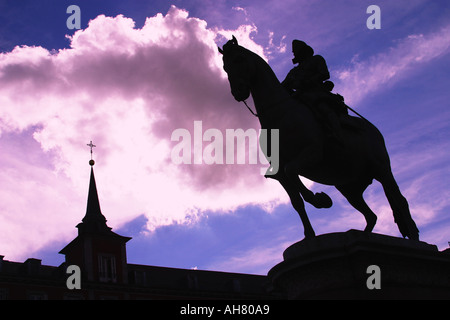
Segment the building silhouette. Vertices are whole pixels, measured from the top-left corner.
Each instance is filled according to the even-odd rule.
[[[9,261],[0,255],[0,300],[38,300],[79,299],[84,300],[121,299],[275,299],[283,297],[272,289],[267,276],[222,272],[171,268],[127,263],[126,244],[132,238],[116,234],[107,224],[107,221],[100,208],[93,166],[95,162],[90,160],[91,169],[86,213],[81,222],[75,227],[79,230],[77,237],[64,247],[59,253],[65,255],[65,261],[59,266],[42,265],[40,259],[30,258],[23,263]],[[70,274],[66,269],[71,265],[76,265],[81,269],[80,289],[69,289],[67,283]]]

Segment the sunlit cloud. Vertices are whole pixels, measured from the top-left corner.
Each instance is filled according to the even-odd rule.
[[[39,174],[40,178],[33,179],[34,167],[27,163],[33,175],[27,174],[18,164],[8,163],[16,175],[14,184],[20,189],[15,198],[16,210],[22,212],[19,219],[8,219],[7,226],[16,234],[1,233],[2,254],[15,255],[34,249],[61,235],[59,230],[70,230],[84,216],[83,207],[87,193],[89,153],[85,143],[94,140],[95,170],[102,210],[110,223],[121,224],[145,213],[148,219],[148,230],[175,222],[195,221],[195,217],[205,211],[229,211],[248,204],[261,204],[261,208],[270,210],[274,203],[287,202],[281,189],[272,189],[274,182],[264,179],[260,173],[260,165],[175,165],[170,158],[172,148],[171,133],[178,128],[192,129],[194,121],[202,121],[204,128],[215,128],[224,132],[228,128],[257,128],[258,124],[236,103],[230,94],[215,41],[218,35],[228,37],[230,33],[238,36],[242,43],[263,54],[263,49],[250,39],[255,26],[243,25],[236,30],[209,30],[205,21],[190,17],[187,11],[172,7],[166,15],[159,14],[146,20],[143,28],[136,28],[133,20],[121,15],[114,17],[99,16],[91,21],[86,29],[77,31],[70,39],[70,48],[51,52],[41,47],[19,47],[0,55],[0,94],[2,106],[0,113],[0,131],[15,134],[18,140],[38,142],[40,147],[28,155],[34,157],[41,153],[52,155]],[[39,213],[45,213],[45,220],[34,214],[32,200],[39,196],[40,202]],[[0,202],[5,203],[14,188],[0,190]],[[28,222],[40,236],[38,242],[22,224]],[[37,191],[27,186],[34,180],[43,185]],[[68,219],[59,214],[66,206],[70,208]]]

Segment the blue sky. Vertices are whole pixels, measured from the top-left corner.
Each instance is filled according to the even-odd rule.
[[[374,123],[384,135],[396,178],[409,203],[423,241],[435,244],[441,249],[448,247],[450,222],[450,147],[449,73],[450,57],[450,6],[447,1],[201,1],[7,1],[0,1],[0,147],[2,155],[0,162],[0,254],[9,260],[22,261],[29,257],[41,258],[45,264],[58,265],[64,258],[56,253],[76,236],[75,225],[84,217],[89,179],[89,141],[94,140],[95,171],[102,210],[114,232],[134,238],[127,245],[129,263],[263,274],[282,259],[282,250],[303,237],[303,227],[279,185],[262,177],[255,166],[166,165],[171,149],[170,133],[177,128],[191,128],[194,120],[202,120],[205,128],[258,128],[258,124],[241,105],[233,100],[215,46],[222,45],[231,34],[236,35],[241,44],[263,55],[281,81],[293,66],[290,44],[293,39],[303,39],[326,59],[336,91],[344,95],[348,104]],[[331,187],[308,183],[314,191],[326,191],[335,202],[331,209],[316,209],[306,203],[306,209],[317,234],[364,228],[364,219]],[[375,182],[366,190],[365,199],[379,217],[375,232],[400,236],[380,185]],[[66,29],[67,6],[77,4],[81,10],[81,31]],[[373,3],[381,8],[381,30],[368,30],[366,8]]]

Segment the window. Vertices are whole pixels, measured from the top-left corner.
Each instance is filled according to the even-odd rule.
[[[117,281],[116,272],[116,267],[115,258],[113,255],[103,254],[99,256],[99,280],[103,282],[115,282]]]
[[[187,280],[187,284],[189,289],[193,289],[195,290],[199,289],[198,279],[196,275],[189,274],[186,276]]]
[[[135,270],[132,274],[132,280],[134,284],[143,285],[147,284],[146,283],[146,275],[144,271]]]
[[[232,282],[233,291],[236,292],[241,292],[241,283],[239,279],[233,279]]]
[[[8,300],[9,296],[9,292],[7,288],[0,288],[0,300]]]

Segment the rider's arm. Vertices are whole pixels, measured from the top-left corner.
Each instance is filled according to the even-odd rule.
[[[330,75],[327,67],[325,59],[321,56],[319,55],[315,55],[317,56],[314,56],[316,67],[316,73],[313,77],[313,81],[318,82],[316,83],[321,83],[329,79]]]

